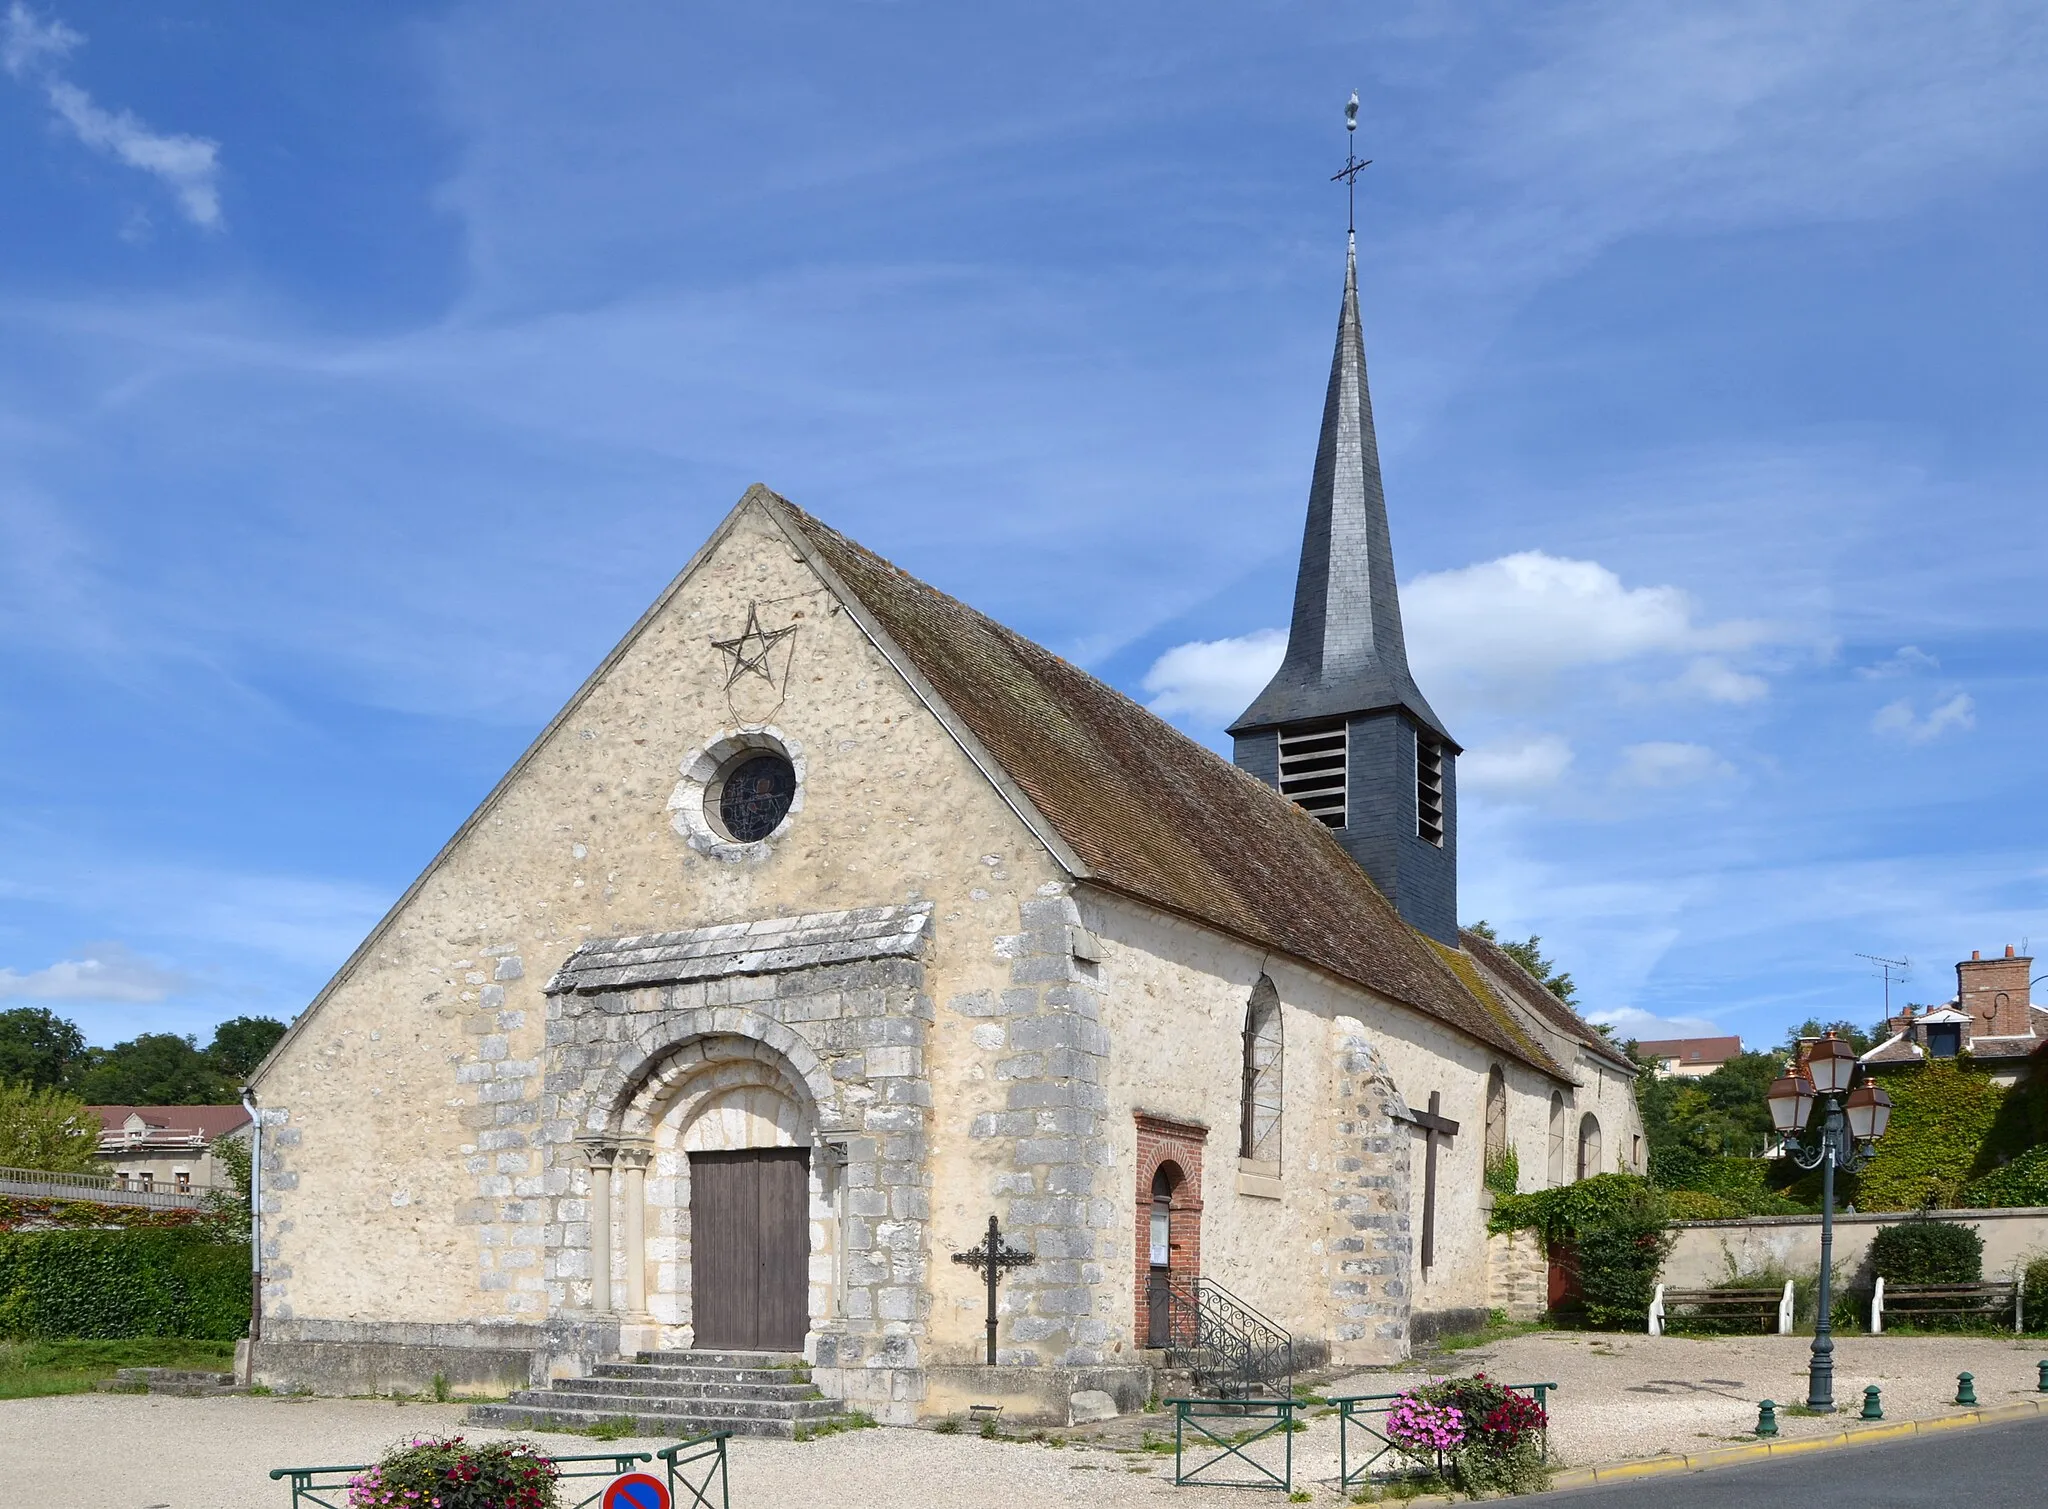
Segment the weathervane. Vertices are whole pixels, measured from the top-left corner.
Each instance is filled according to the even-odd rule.
[[[1368,159],[1358,159],[1355,154],[1357,119],[1360,103],[1358,94],[1354,90],[1345,109],[1347,137],[1347,160],[1344,168],[1332,176],[1331,181],[1346,181],[1348,195],[1347,230],[1355,235],[1355,181],[1360,172],[1372,162]]]

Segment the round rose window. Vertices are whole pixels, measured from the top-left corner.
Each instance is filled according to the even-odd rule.
[[[797,789],[797,776],[791,761],[779,753],[751,752],[730,768],[720,783],[716,798],[716,822],[732,840],[745,843],[768,838],[788,815]]]

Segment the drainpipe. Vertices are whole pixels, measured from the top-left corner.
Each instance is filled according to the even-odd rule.
[[[262,1309],[261,1268],[261,1202],[262,1158],[260,1113],[256,1105],[252,1087],[242,1087],[241,1102],[252,1121],[250,1196],[251,1228],[251,1294],[252,1306],[249,1330],[249,1357],[243,1384],[252,1383],[255,1364],[254,1347],[261,1337]]]

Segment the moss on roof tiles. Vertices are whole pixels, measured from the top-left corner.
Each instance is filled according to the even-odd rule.
[[[853,595],[1102,885],[1290,955],[1413,1007],[1550,1074],[1563,1071],[1486,997],[1476,993],[1410,928],[1326,828],[1263,784],[1051,652],[919,580],[783,500],[774,500],[786,523]]]

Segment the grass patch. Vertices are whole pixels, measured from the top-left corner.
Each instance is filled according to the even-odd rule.
[[[808,1442],[850,1431],[877,1428],[879,1423],[870,1415],[862,1411],[852,1411],[843,1415],[832,1417],[812,1424],[796,1426],[794,1437],[797,1442]]]
[[[1511,1321],[1502,1317],[1475,1331],[1455,1333],[1439,1336],[1432,1345],[1435,1352],[1452,1353],[1493,1344],[1515,1337],[1550,1329],[1547,1323],[1542,1321]]]
[[[0,1343],[0,1399],[35,1397],[92,1391],[98,1380],[110,1378],[123,1367],[155,1367],[226,1372],[233,1367],[235,1342],[171,1338],[141,1338],[112,1340],[70,1340]]]

